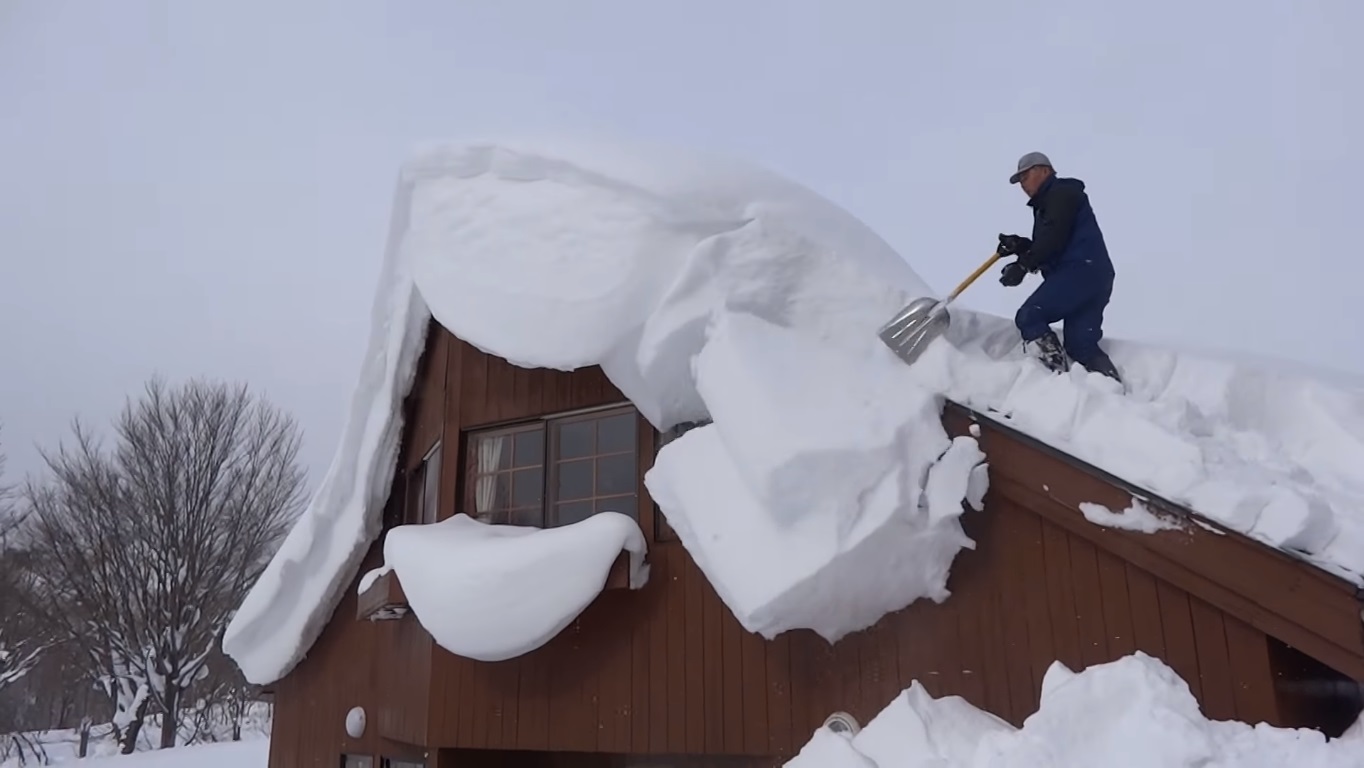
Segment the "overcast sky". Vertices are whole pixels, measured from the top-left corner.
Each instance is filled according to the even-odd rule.
[[[315,484],[329,463],[363,350],[397,168],[414,142],[435,138],[563,131],[663,138],[736,154],[793,177],[847,207],[891,242],[930,284],[946,291],[991,251],[997,232],[1029,231],[1024,195],[1005,182],[1018,155],[1037,148],[1050,154],[1062,173],[1085,179],[1120,272],[1107,329],[1111,336],[1247,351],[1364,373],[1359,232],[1363,61],[1354,37],[1364,25],[1364,6],[1355,0],[1102,2],[1054,0],[925,3],[902,0],[443,0],[392,2],[74,2],[0,0],[0,415],[12,476],[40,467],[33,444],[56,445],[74,415],[104,425],[153,373],[244,380],[298,417],[306,431],[305,458]],[[1010,316],[1025,294],[986,279],[962,303]]]

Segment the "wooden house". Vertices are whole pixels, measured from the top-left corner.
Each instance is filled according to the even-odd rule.
[[[992,479],[982,512],[967,510],[962,522],[978,547],[961,552],[951,569],[951,598],[939,605],[922,600],[831,646],[810,631],[787,632],[770,641],[741,628],[651,501],[642,478],[668,435],[658,434],[596,367],[569,372],[516,367],[453,336],[433,322],[407,402],[401,451],[383,526],[430,524],[462,511],[488,522],[554,526],[582,518],[603,506],[634,512],[649,545],[650,581],[638,591],[626,588],[625,558],[619,560],[605,591],[544,648],[495,664],[458,657],[440,648],[406,606],[402,586],[391,573],[357,594],[358,578],[346,587],[320,637],[294,669],[271,685],[276,705],[270,753],[271,768],[543,766],[775,766],[792,757],[833,712],[865,723],[915,679],[936,696],[955,694],[1017,725],[1037,709],[1043,673],[1055,659],[1076,670],[1141,650],[1164,661],[1184,677],[1209,718],[1313,727],[1336,736],[1359,715],[1364,674],[1364,620],[1360,592],[1344,580],[1177,507],[966,408],[949,403],[943,420],[952,435],[978,424]],[[1190,519],[1184,530],[1147,534],[1093,525],[1078,510],[1083,500],[1123,509],[1135,493],[1165,513]],[[568,500],[551,493],[573,435],[595,435],[596,443],[574,449],[617,474],[593,482],[594,492]],[[474,491],[478,446],[496,438],[513,447],[496,483],[507,491],[491,504]],[[374,541],[360,573],[382,564],[382,536]]]

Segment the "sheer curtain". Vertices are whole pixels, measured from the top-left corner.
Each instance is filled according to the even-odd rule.
[[[477,519],[487,522],[491,516],[497,502],[497,477],[495,473],[499,466],[502,452],[507,436],[483,437],[479,442],[476,454],[476,475],[475,500]]]

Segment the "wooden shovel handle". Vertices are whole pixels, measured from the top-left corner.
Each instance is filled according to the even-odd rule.
[[[962,282],[948,297],[945,303],[953,300],[995,263],[1002,257],[997,251]]]

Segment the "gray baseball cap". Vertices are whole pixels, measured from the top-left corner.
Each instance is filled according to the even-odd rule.
[[[1039,166],[1053,167],[1051,162],[1047,156],[1040,152],[1029,152],[1021,157],[1018,162],[1016,171],[1010,178],[1009,183],[1014,185],[1018,183],[1022,174],[1031,168]]]

